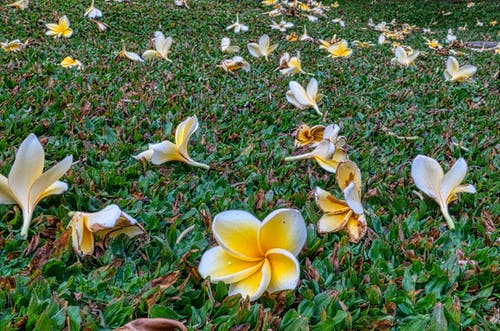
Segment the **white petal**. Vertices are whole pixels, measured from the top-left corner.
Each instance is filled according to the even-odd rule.
[[[8,179],[4,176],[0,174],[0,204],[17,204],[17,203],[8,183]]]
[[[314,78],[312,78],[309,83],[307,87],[307,94],[309,98],[313,101],[314,100],[318,90],[318,83],[316,79]]]
[[[287,250],[275,248],[266,253],[266,257],[269,261],[271,268],[271,279],[267,289],[270,293],[288,289],[295,289],[298,283],[300,276],[300,266],[298,261],[295,256],[288,251]]]
[[[291,81],[289,84],[290,90],[292,91],[293,95],[299,104],[300,104],[304,107],[307,106],[312,106],[313,103],[311,101],[306,93],[305,89],[298,83],[295,81]]]
[[[345,188],[344,193],[345,200],[346,202],[353,212],[359,215],[364,213],[364,210],[362,205],[358,190],[354,182],[352,182]]]
[[[294,105],[296,107],[302,110],[303,109],[306,107],[300,103],[299,102],[295,97],[293,91],[290,90],[286,92],[286,97],[287,101]]]
[[[253,56],[257,58],[261,57],[262,55],[261,51],[260,50],[259,45],[255,43],[249,43],[247,46],[249,53]]]
[[[418,155],[414,160],[412,164],[411,173],[414,181],[417,187],[430,197],[439,203],[440,203],[440,186],[444,175],[441,167],[437,161],[432,158],[421,155]]]
[[[46,197],[45,191],[52,185],[68,171],[72,164],[72,156],[68,156],[48,170],[35,180],[30,191],[30,203],[33,208],[36,205],[42,197],[42,195]]]
[[[304,220],[300,212],[294,209],[278,209],[269,214],[263,221],[258,234],[258,240],[262,252],[267,252],[272,249],[277,248],[286,250],[297,256],[300,251],[301,251],[305,243],[307,236],[307,232]]]
[[[444,176],[441,182],[440,191],[441,196],[445,204],[450,194],[460,185],[464,178],[466,174],[467,170],[467,165],[464,159],[460,158]]]

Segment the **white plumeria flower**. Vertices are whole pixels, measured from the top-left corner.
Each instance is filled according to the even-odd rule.
[[[85,17],[87,17],[91,19],[102,17],[102,11],[98,9],[94,6],[94,0],[92,0],[90,7],[85,11],[84,16]]]
[[[420,52],[417,50],[412,50],[408,52],[402,47],[398,46],[395,51],[395,58],[392,59],[391,62],[396,62],[403,66],[407,67],[413,65],[416,58],[419,56]]]
[[[226,28],[226,30],[232,30],[236,33],[249,31],[248,30],[248,26],[240,23],[239,20],[239,16],[240,15],[236,14],[236,22]]]
[[[143,53],[142,56],[145,60],[149,60],[153,58],[164,59],[172,63],[172,60],[168,58],[170,51],[171,46],[173,41],[171,37],[165,38],[164,34],[159,31],[155,31],[155,50],[148,50]]]
[[[268,60],[268,56],[277,48],[278,44],[270,45],[270,40],[269,35],[265,34],[260,37],[258,45],[257,43],[249,43],[247,46],[249,51],[251,55],[257,58],[263,57],[267,60]]]
[[[463,158],[459,159],[445,175],[442,169],[438,162],[432,158],[422,155],[418,155],[412,163],[411,173],[416,186],[427,195],[439,204],[441,211],[447,222],[448,226],[452,231],[455,228],[454,223],[448,211],[448,204],[456,199],[456,194],[464,192],[467,193],[475,193],[476,191],[473,185],[460,185],[466,175],[467,169],[467,164]]]
[[[311,108],[315,109],[318,114],[322,115],[317,104],[321,99],[321,95],[318,95],[318,83],[316,79],[312,78],[309,83],[306,90],[299,83],[295,81],[291,81],[289,84],[290,91],[289,89],[286,93],[286,99],[292,104],[298,108],[302,110],[307,108]]]
[[[240,47],[238,46],[231,46],[231,42],[229,38],[225,37],[221,40],[221,51],[223,52],[232,53],[236,53],[240,51]]]
[[[144,59],[140,58],[142,57],[136,53],[128,51],[125,49],[125,45],[123,45],[123,47],[121,51],[119,52],[117,56],[121,58],[127,58],[133,61],[142,62],[144,62]]]
[[[457,39],[456,35],[453,34],[452,29],[448,29],[448,33],[446,38],[446,42],[449,43],[451,43],[457,40]]]
[[[280,59],[280,72],[285,76],[290,76],[299,73],[305,73],[302,69],[300,57],[300,53],[298,52],[296,56],[292,57],[287,53],[284,53],[282,57]]]
[[[452,56],[450,56],[447,61],[446,69],[444,72],[445,80],[454,82],[452,81],[462,82],[466,81],[476,73],[477,69],[475,66],[470,65],[466,65],[460,66],[456,58]]]
[[[273,24],[271,26],[272,29],[276,29],[282,32],[286,32],[286,29],[289,28],[293,27],[294,25],[293,23],[282,20],[280,23],[276,23],[275,21],[272,21]]]

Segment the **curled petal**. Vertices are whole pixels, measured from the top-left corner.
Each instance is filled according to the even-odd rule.
[[[300,212],[294,209],[278,209],[269,214],[263,221],[258,233],[259,244],[262,252],[267,252],[274,248],[278,248],[286,250],[297,256],[300,251],[301,251],[305,243],[307,236],[307,232],[304,220]]]
[[[315,194],[316,201],[319,207],[324,213],[337,215],[340,214],[344,214],[348,212],[350,208],[348,206],[345,202],[337,199],[332,195],[328,192],[324,190],[317,186]]]
[[[464,159],[460,157],[452,167],[443,177],[441,181],[440,189],[439,191],[443,201],[441,202],[445,203],[448,198],[456,189],[461,183],[465,177],[467,170],[467,165]]]
[[[50,195],[61,194],[66,191],[67,191],[68,187],[69,186],[65,183],[60,181],[56,181],[47,188],[38,198],[35,203],[36,204],[45,197]]]
[[[361,201],[360,195],[355,183],[351,182],[345,189],[344,192],[345,200],[346,202],[353,212],[359,215],[364,213],[364,210]]]
[[[231,284],[229,288],[228,295],[241,294],[244,298],[248,296],[250,301],[253,301],[259,298],[265,291],[268,287],[271,279],[271,267],[268,259],[264,259],[264,262],[261,268],[256,272],[250,276],[236,283]]]
[[[84,213],[76,212],[72,218],[69,225],[72,231],[72,244],[73,248],[77,254],[82,255],[91,255],[94,250],[94,234],[86,227],[85,222]]]
[[[439,203],[440,197],[440,188],[441,182],[444,176],[443,171],[441,167],[437,161],[432,158],[422,155],[418,155],[412,163],[411,173],[414,181],[417,187],[427,195]]]
[[[295,289],[298,283],[300,275],[300,268],[299,263],[295,256],[288,251],[283,249],[276,248],[270,250],[266,253],[266,257],[271,267],[271,279],[267,289],[270,293],[288,289]]]
[[[349,236],[349,241],[354,243],[358,243],[362,237],[366,234],[367,230],[367,226],[365,217],[364,215],[360,215],[356,217],[351,217],[348,221],[346,225],[346,230]]]
[[[260,51],[259,45],[255,43],[250,43],[247,45],[249,53],[253,56],[258,58],[262,56],[262,54]]]
[[[337,169],[336,181],[339,186],[341,190],[345,190],[350,183],[353,182],[358,190],[358,195],[361,196],[361,185],[362,187],[361,178],[361,173],[359,167],[354,162],[350,161],[346,161],[341,163],[340,163]]]
[[[353,213],[349,208],[348,211],[344,213],[338,214],[331,214],[327,213],[320,218],[317,225],[318,231],[319,233],[338,232],[344,228],[348,220],[352,217]]]
[[[175,138],[176,144],[178,148],[179,153],[185,157],[188,155],[187,150],[187,145],[191,136],[198,128],[199,124],[196,116],[191,116],[179,124],[176,129]]]
[[[295,99],[301,106],[302,104],[302,108],[305,108],[307,106],[312,106],[313,103],[312,103],[307,94],[305,89],[298,83],[296,81],[292,81],[289,83],[289,87]]]
[[[294,105],[296,107],[301,110],[305,109],[305,106],[299,102],[297,98],[295,96],[293,91],[291,90],[290,90],[286,92],[286,97],[287,101]]]
[[[18,203],[8,184],[8,180],[5,176],[1,175],[0,176],[0,204],[16,204]]]
[[[35,180],[31,188],[30,195],[30,204],[34,206],[45,196],[48,189],[50,187],[60,178],[68,171],[72,164],[72,156],[68,156],[48,170]],[[60,192],[61,187],[60,185],[52,188],[55,189],[48,192]],[[65,185],[66,190],[68,185]]]
[[[171,161],[185,161],[185,159],[179,152],[176,145],[169,141],[164,141],[160,143],[150,145],[150,147],[153,151],[151,158],[151,162],[156,165]]]

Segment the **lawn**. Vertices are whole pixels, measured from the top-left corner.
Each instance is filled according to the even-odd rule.
[[[23,212],[19,206],[0,204],[0,330],[111,330],[140,317],[179,319],[190,330],[491,330],[500,328],[499,287],[499,157],[500,54],[492,50],[477,51],[464,46],[465,42],[500,40],[500,4],[496,1],[369,1],[323,1],[328,10],[314,23],[299,9],[274,18],[266,13],[273,9],[257,1],[186,0],[190,8],[176,6],[175,1],[94,1],[104,16],[96,19],[110,26],[100,33],[95,22],[83,16],[91,1],[32,0],[24,11],[5,6],[12,1],[1,0],[0,9],[0,42],[18,39],[27,44],[17,52],[0,51],[0,174],[8,176],[20,144],[33,132],[40,140],[46,155],[45,170],[70,154],[74,163],[61,180],[69,185],[65,193],[44,198],[35,209],[27,240],[22,238]],[[305,246],[298,255],[300,278],[297,288],[265,294],[253,301],[228,293],[229,284],[212,283],[197,270],[203,253],[217,245],[211,226],[216,215],[229,210],[246,210],[261,220],[279,208],[294,208],[302,214],[308,231]],[[338,124],[347,143],[349,159],[356,163],[362,175],[362,203],[369,231],[358,243],[350,242],[346,232],[319,234],[316,225],[323,214],[315,200],[316,186],[343,198],[334,174],[323,170],[314,160],[284,161],[286,157],[308,151],[294,147],[295,132],[302,122],[311,126]],[[145,234],[131,239],[123,235],[107,241],[97,240],[93,254],[81,257],[72,248],[70,223],[72,212],[96,212],[114,203],[144,226]],[[418,154],[435,158],[446,172],[461,157],[469,167],[463,183],[475,185],[476,194],[461,193],[448,207],[456,228],[450,231],[437,203],[417,189],[411,174],[412,162]],[[191,159],[210,165],[208,170],[177,161],[158,165],[132,158],[147,149],[149,144],[174,139],[176,125],[196,114],[200,126],[187,145]],[[318,103],[319,111],[295,108],[285,97],[291,80],[305,86],[314,77],[323,97]],[[169,58],[138,62],[116,56],[123,49],[140,54],[153,47],[155,30],[173,39]],[[221,52],[221,38],[228,36],[252,69],[228,73],[217,65],[235,55]],[[449,56],[454,54],[460,63],[477,66],[477,73],[464,83],[446,81],[443,73]],[[348,58],[330,58],[318,40],[331,40],[333,36],[347,40],[354,53]],[[278,46],[267,59],[251,57],[246,45],[265,34]],[[300,54],[304,73],[286,77],[277,70],[282,53]],[[421,51],[413,66],[404,67],[394,62],[393,42]],[[403,39],[377,43],[381,33],[368,24],[371,18],[374,25],[386,21],[391,31],[401,31],[407,23],[412,31]],[[65,14],[74,32],[70,39],[46,36],[46,23],[55,23]],[[83,68],[64,68],[59,63],[68,55],[82,62]],[[249,30],[238,33],[225,29],[236,21],[236,13]],[[270,28],[273,20],[295,23],[285,32]],[[300,37],[305,29],[313,41],[289,41],[286,36],[294,32]],[[430,49],[425,38],[439,40],[443,49]],[[367,48],[353,46],[354,39],[374,43]],[[445,43],[450,28],[459,42]]]

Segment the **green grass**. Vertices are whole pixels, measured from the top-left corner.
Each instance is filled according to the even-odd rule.
[[[123,3],[95,1],[110,29],[101,33],[82,15],[89,2],[53,1],[32,1],[28,10],[20,12],[0,7],[0,40],[29,39],[29,46],[18,53],[0,53],[0,173],[7,175],[13,162],[16,149],[30,132],[45,140],[46,159],[54,162],[72,153],[76,163],[63,179],[71,187],[62,195],[44,199],[36,209],[27,242],[19,237],[23,217],[18,207],[0,206],[0,330],[109,330],[138,317],[164,317],[182,320],[190,329],[377,330],[495,330],[499,325],[498,231],[490,229],[500,215],[499,190],[499,54],[467,50],[458,61],[479,67],[471,83],[454,85],[443,80],[446,57],[426,48],[422,33],[414,32],[403,43],[427,52],[411,69],[391,65],[390,45],[356,50],[350,59],[332,60],[313,43],[287,43],[284,33],[269,28],[271,21],[258,1],[188,1],[192,9],[178,8],[170,1],[132,1]],[[306,247],[300,255],[301,280],[297,290],[263,296],[254,303],[228,296],[226,284],[208,284],[196,271],[202,253],[215,244],[209,225],[214,214],[231,209],[245,209],[261,219],[280,206],[300,209],[309,227]],[[300,36],[304,25],[314,38],[329,39],[335,34],[349,40],[377,41],[378,33],[365,26],[369,18],[433,28],[437,39],[444,40],[448,28],[469,27],[457,37],[464,40],[498,40],[499,26],[490,26],[488,22],[499,19],[500,6],[494,1],[479,1],[470,9],[461,1],[338,1],[341,5],[313,24],[305,18],[286,17]],[[312,125],[338,123],[349,144],[349,157],[361,167],[369,233],[359,244],[348,243],[345,233],[318,235],[314,227],[321,214],[310,193],[317,185],[339,196],[334,177],[310,161],[284,163],[283,158],[294,153],[293,132],[302,121]],[[146,226],[147,238],[112,240],[108,248],[98,247],[94,256],[78,259],[65,235],[69,211],[96,211],[114,202]],[[464,182],[474,184],[478,194],[463,194],[449,209],[456,222],[456,231],[448,231],[436,203],[427,198],[420,200],[410,174],[410,163],[418,153],[433,157],[447,168],[459,157],[464,157],[470,169]],[[189,145],[192,158],[211,165],[210,172],[175,162],[156,166],[131,159],[151,143],[173,138],[176,124],[196,113],[201,126]],[[320,84],[322,119],[310,110],[299,111],[287,102],[284,96],[291,79],[304,83],[310,78],[302,74],[289,79],[274,71],[281,53],[300,51],[304,70],[313,74]],[[173,38],[172,63],[157,61],[144,64],[115,59],[124,42],[128,50],[140,53],[149,48],[156,29]],[[252,71],[231,76],[214,67],[225,57],[218,48],[223,35],[242,48],[241,55],[251,64]],[[245,44],[257,40],[264,32],[280,45],[268,61],[251,58]],[[71,39],[55,40],[45,36],[45,23],[56,22],[55,14],[68,16],[75,34]],[[234,21],[236,11],[251,31],[237,35],[224,29]],[[82,71],[64,69],[57,64],[69,54],[85,64]],[[153,279],[170,275],[164,290],[152,284]],[[344,30],[330,20],[341,16],[348,24]],[[176,244],[179,234],[194,224],[194,230]],[[414,140],[400,139],[393,135],[419,137]]]

